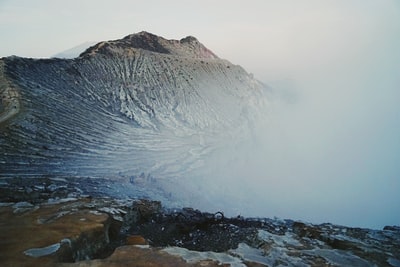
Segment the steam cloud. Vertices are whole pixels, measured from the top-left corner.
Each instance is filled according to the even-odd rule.
[[[300,21],[298,30],[304,35],[289,31],[285,39],[293,42],[282,48],[272,35],[269,43],[254,44],[260,51],[264,51],[261,64],[241,58],[238,62],[245,62],[255,72],[255,76],[270,85],[270,106],[265,121],[261,121],[253,145],[231,150],[220,157],[221,161],[233,153],[238,156],[235,162],[219,168],[219,172],[205,183],[203,196],[210,198],[210,203],[220,203],[214,209],[230,210],[231,215],[266,216],[300,219],[317,223],[329,222],[360,227],[381,228],[385,225],[398,225],[400,221],[400,108],[398,102],[400,98],[400,59],[399,40],[400,27],[390,19],[393,12],[387,10],[378,15],[359,10],[353,14],[343,13],[341,20],[325,19],[317,25],[311,21]]]

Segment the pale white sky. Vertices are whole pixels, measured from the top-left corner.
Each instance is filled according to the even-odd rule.
[[[14,55],[29,57],[48,57],[88,41],[98,41],[122,38],[129,34],[145,30],[169,39],[178,39],[192,34],[219,56],[242,66],[260,80],[276,87],[284,99],[291,99],[295,103],[287,104],[278,101],[271,117],[271,127],[266,130],[266,154],[260,155],[267,160],[261,164],[269,168],[258,170],[259,174],[255,175],[256,189],[263,188],[263,180],[272,193],[281,195],[279,211],[288,218],[294,212],[292,203],[309,207],[321,203],[320,210],[298,210],[300,216],[309,212],[318,221],[324,218],[328,221],[373,227],[400,223],[400,0],[390,0],[209,0],[196,1],[182,0],[157,1],[153,0],[138,1],[120,0],[106,1],[100,0],[0,0],[0,57]],[[299,191],[290,191],[291,184],[303,184]],[[287,166],[297,166],[293,170]]]
[[[112,1],[96,0],[0,0],[0,56],[48,57],[87,41],[98,41],[122,38],[129,34],[145,30],[167,38],[179,39],[188,35],[193,35],[221,57],[243,66],[253,72],[261,79],[280,78],[283,72],[297,71],[307,61],[308,68],[320,65],[335,63],[345,57],[361,57],[372,50],[374,54],[400,47],[400,1],[396,0],[254,0],[247,1],[229,0],[212,1],[208,0],[197,1],[179,0],[162,1],[156,0],[116,0]]]

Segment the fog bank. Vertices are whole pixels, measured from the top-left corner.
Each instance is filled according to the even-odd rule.
[[[306,7],[303,15],[293,16],[291,21],[286,20],[279,25],[273,24],[269,30],[281,27],[282,31],[263,31],[270,37],[268,42],[253,42],[254,49],[262,52],[258,58],[240,58],[246,68],[254,72],[256,77],[269,85],[271,89],[269,110],[257,133],[258,138],[255,145],[232,153],[239,155],[237,161],[229,165],[225,171],[221,170],[220,179],[213,177],[209,182],[218,196],[216,201],[222,209],[229,207],[234,212],[250,216],[277,216],[283,218],[300,219],[317,223],[329,222],[351,226],[381,228],[385,225],[400,225],[400,116],[400,74],[400,37],[399,8],[395,5],[378,5],[376,1],[369,1],[364,7],[356,6],[353,0],[348,5],[337,4],[329,11],[326,6],[318,5],[314,8]],[[311,14],[312,9],[321,12]],[[262,41],[266,36],[256,37]]]
[[[315,223],[328,222],[350,226],[381,229],[384,225],[398,225],[400,221],[400,135],[400,107],[397,102],[400,96],[395,75],[390,78],[378,71],[375,75],[355,76],[346,76],[352,71],[345,68],[331,73],[321,73],[310,79],[299,79],[294,81],[277,83],[269,97],[271,101],[265,120],[259,123],[254,140],[246,145],[228,148],[214,159],[213,174],[200,180],[200,184],[202,201],[207,200],[212,204],[212,210],[220,209],[231,215],[260,216],[298,219]],[[210,203],[203,204],[195,202],[202,208],[210,208]]]

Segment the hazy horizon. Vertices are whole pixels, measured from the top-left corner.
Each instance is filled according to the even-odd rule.
[[[290,0],[270,1],[201,1],[118,1],[56,1],[0,0],[0,33],[2,37],[0,56],[48,57],[86,42],[118,39],[130,34],[144,30],[171,39],[180,39],[191,34],[219,56],[243,67],[272,89],[271,112],[268,117],[268,126],[262,133],[262,144],[257,159],[243,167],[251,169],[251,177],[244,181],[253,201],[265,200],[269,205],[254,207],[261,216],[273,216],[322,222],[326,221],[355,226],[378,228],[388,225],[400,224],[400,76],[400,2],[395,0],[299,1]],[[241,190],[241,180],[232,180],[232,190]]]

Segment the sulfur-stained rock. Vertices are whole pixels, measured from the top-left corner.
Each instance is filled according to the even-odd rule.
[[[142,237],[143,236],[137,235],[131,235],[126,238],[126,244],[129,245],[148,245],[148,244],[147,240]]]
[[[42,204],[35,209],[28,210],[22,213],[15,213],[15,210],[20,209],[19,205],[0,207],[0,261],[2,266],[53,266],[56,261],[72,262],[76,260],[82,260],[95,254],[100,250],[104,249],[110,241],[109,232],[112,223],[112,219],[108,214],[96,212],[89,209],[80,209],[72,208],[88,204],[89,200],[83,200],[51,205]]]

